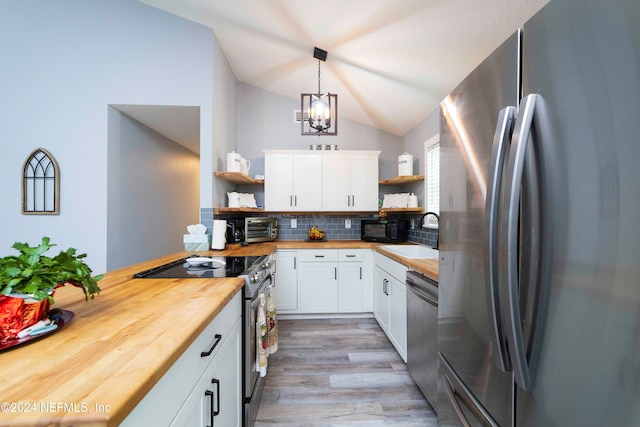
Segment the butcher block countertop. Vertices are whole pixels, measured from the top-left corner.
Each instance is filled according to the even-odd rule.
[[[214,251],[206,254],[216,254],[246,256],[263,255],[268,255],[276,250],[293,249],[354,249],[358,248],[363,249],[373,249],[382,254],[399,262],[413,270],[424,274],[437,281],[439,278],[439,259],[416,259],[408,258],[391,251],[387,250],[381,247],[388,244],[369,242],[358,240],[334,240],[314,242],[310,242],[298,240],[277,240],[279,241],[264,243],[253,243],[243,247],[239,244],[228,245],[224,251]]]
[[[85,301],[82,291],[72,286],[65,286],[56,290],[54,307],[72,311],[75,315],[74,319],[62,329],[40,340],[0,353],[1,378],[0,383],[0,426],[116,426],[120,423],[241,288],[244,282],[240,278],[192,279],[132,279],[134,273],[180,258],[188,253],[178,253],[107,273],[99,283],[103,292],[93,300]]]

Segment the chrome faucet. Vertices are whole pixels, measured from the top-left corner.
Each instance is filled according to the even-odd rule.
[[[420,226],[422,229],[424,218],[428,215],[432,215],[436,217],[438,221],[438,229],[436,243],[434,249],[439,250],[439,215],[434,212],[430,211],[422,215],[420,219]]]

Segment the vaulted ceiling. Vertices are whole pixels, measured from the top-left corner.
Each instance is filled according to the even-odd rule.
[[[313,56],[314,45],[329,52],[327,58],[321,65],[321,91],[338,94],[340,115],[401,137],[437,108],[441,100],[474,68],[512,33],[549,0],[212,0],[139,0],[147,4],[212,28],[238,80],[299,102],[301,92],[317,92],[318,62]]]

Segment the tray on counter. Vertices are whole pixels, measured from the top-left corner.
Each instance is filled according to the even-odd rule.
[[[21,338],[17,338],[0,345],[0,352],[12,349],[25,344],[30,343],[53,334],[62,329],[74,318],[74,312],[57,308],[49,311],[48,316],[47,317],[53,322],[57,324],[57,328],[53,330],[34,336],[28,336]]]

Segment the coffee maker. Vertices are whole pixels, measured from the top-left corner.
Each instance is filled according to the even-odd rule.
[[[241,243],[245,241],[245,236],[244,232],[245,224],[244,218],[230,218],[226,220],[227,222],[226,243]]]

